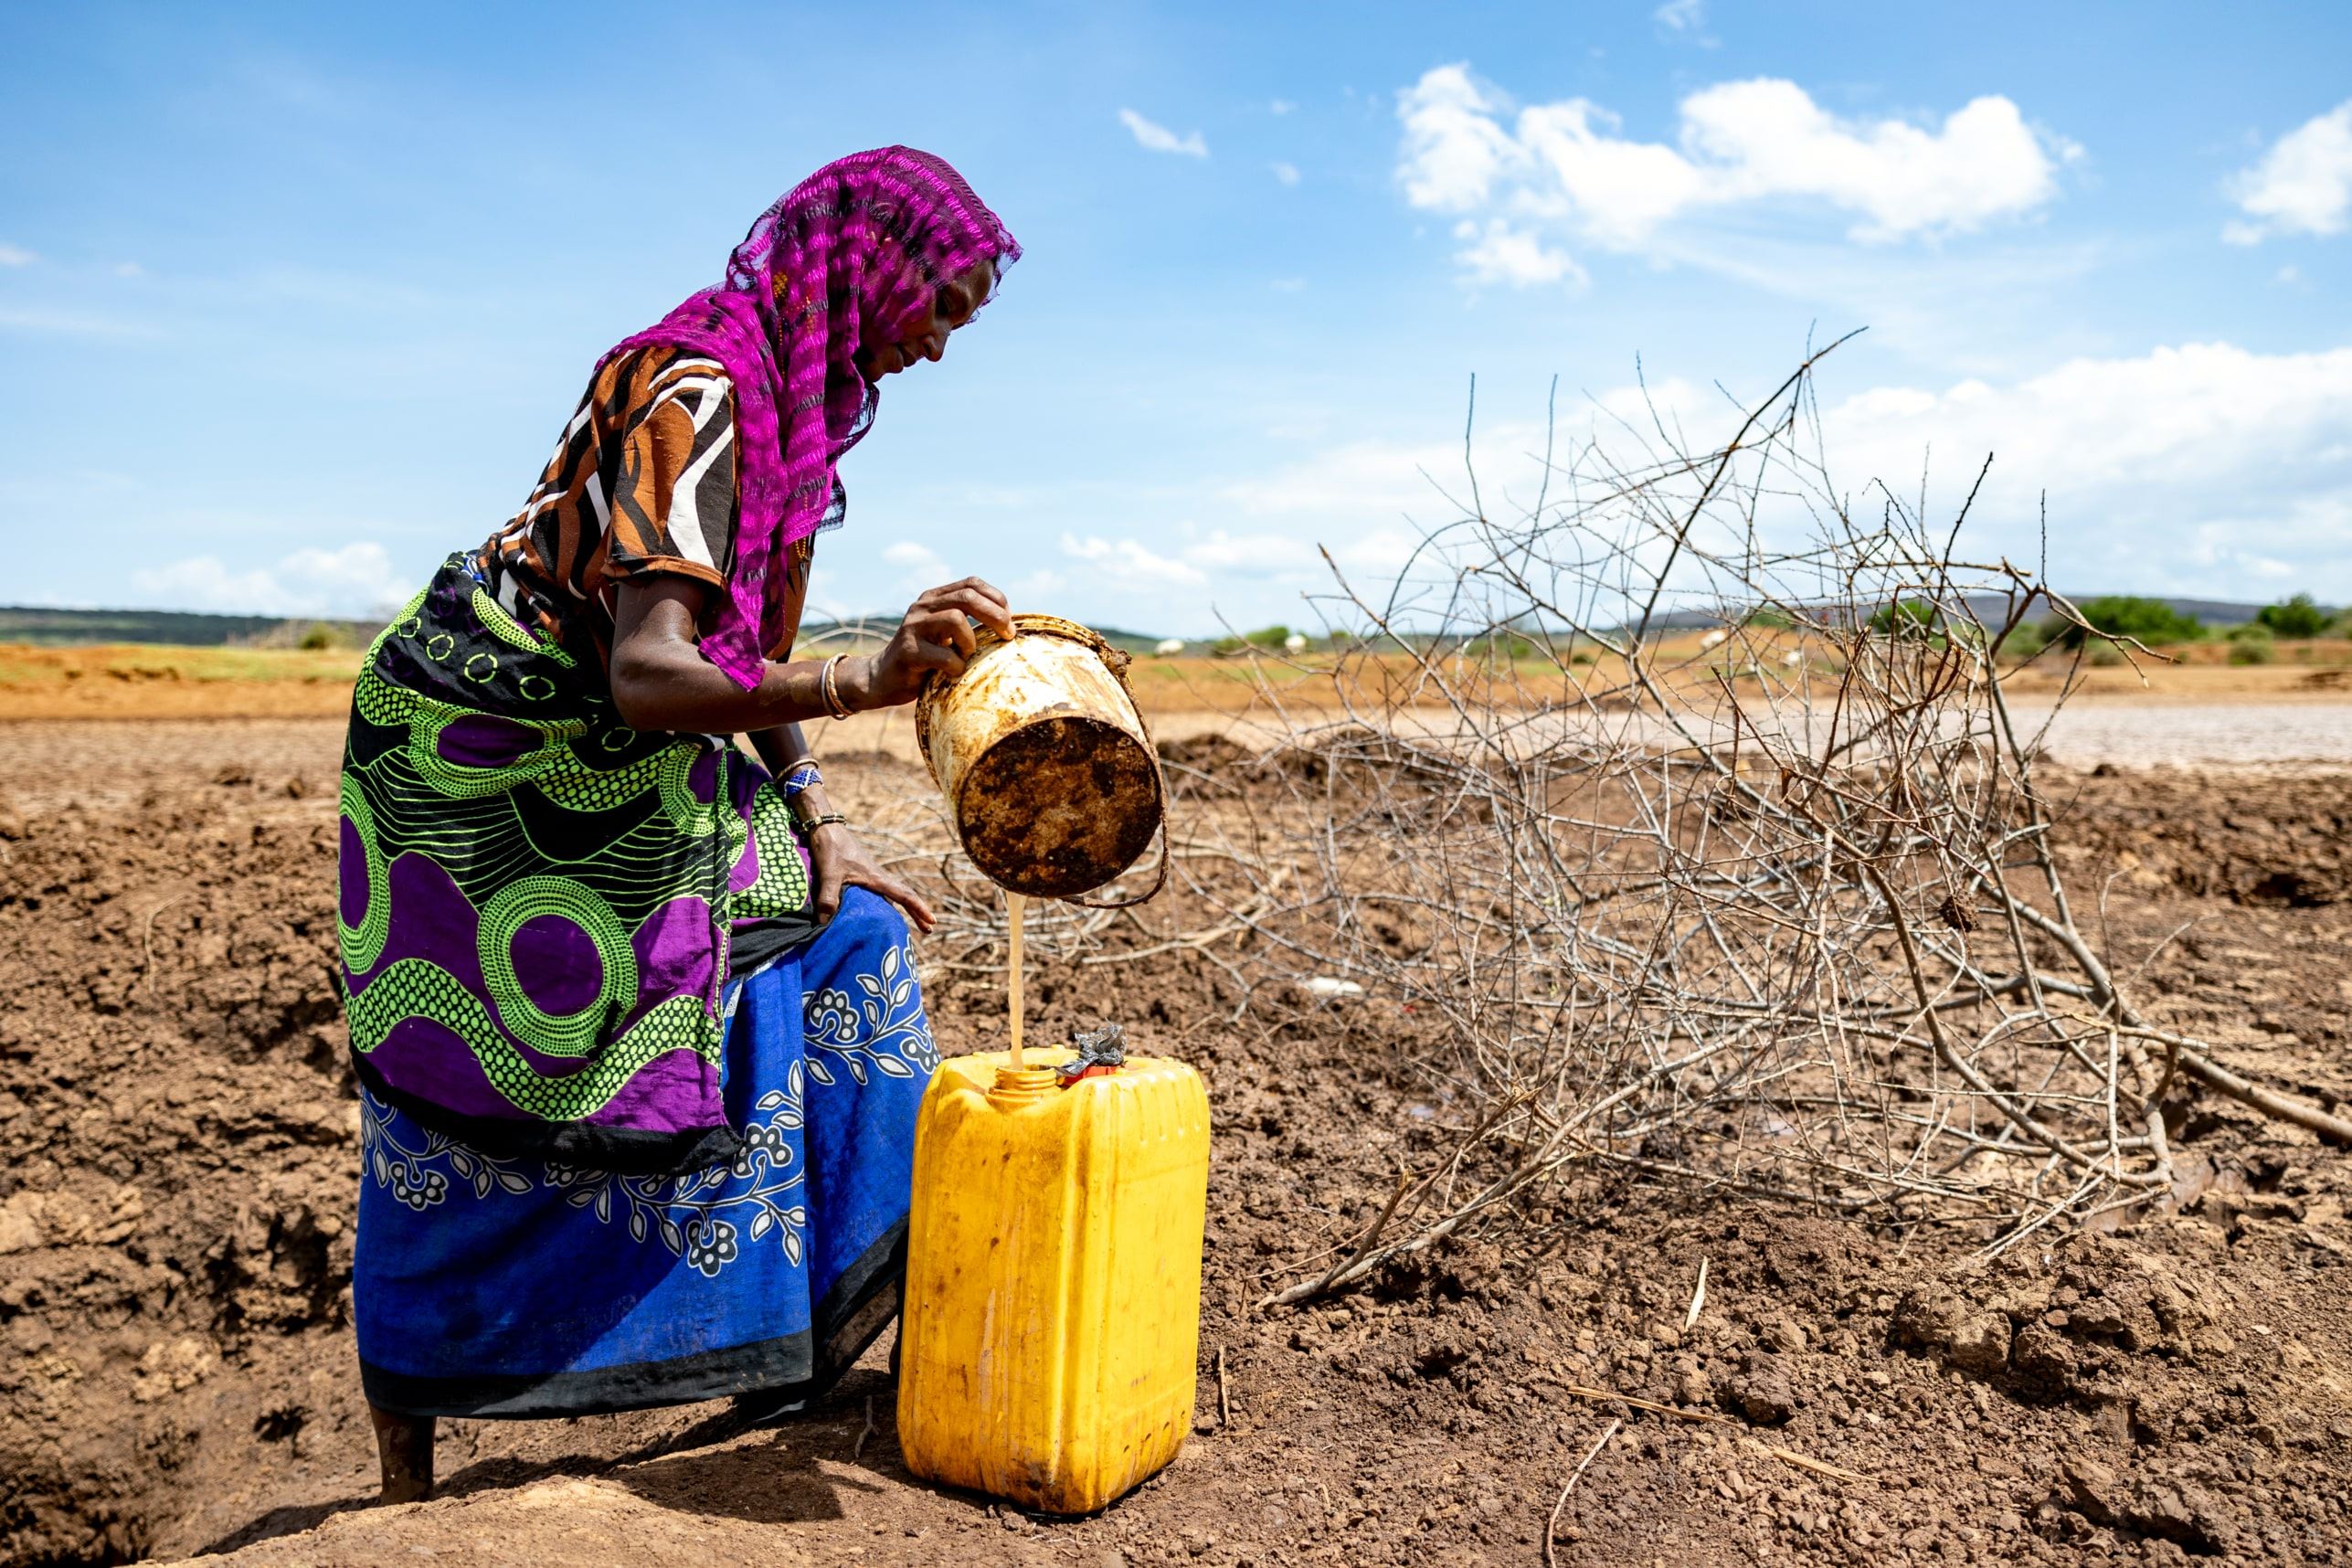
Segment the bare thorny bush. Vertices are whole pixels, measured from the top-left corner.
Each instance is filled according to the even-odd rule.
[[[2177,1184],[2161,1107],[2187,1076],[2338,1138],[2352,1127],[2245,1083],[2214,1064],[2202,1044],[2150,1023],[2083,926],[2051,849],[2051,811],[2036,782],[2037,734],[2007,701],[2002,682],[2036,616],[2081,617],[2025,569],[1959,559],[1953,548],[1975,493],[1943,527],[1881,485],[1856,504],[1834,490],[1819,448],[1809,360],[1717,450],[1687,451],[1661,420],[1543,454],[1540,493],[1505,522],[1482,504],[1473,470],[1456,521],[1428,532],[1412,561],[1377,597],[1336,579],[1323,609],[1357,651],[1333,661],[1263,662],[1250,720],[1271,744],[1240,811],[1218,814],[1224,850],[1253,869],[1245,904],[1197,872],[1192,884],[1248,929],[1257,973],[1329,993],[1356,984],[1443,1021],[1437,1046],[1408,1064],[1440,1107],[1436,1142],[1330,1268],[1268,1298],[1285,1303],[1340,1287],[1467,1224],[1510,1224],[1573,1166],[1904,1223],[1954,1225],[1989,1255],[2047,1226],[2167,1203]]]
[[[1102,938],[1132,913],[1033,906],[1031,951],[1099,965],[1184,949],[1222,968],[1247,1010],[1270,993],[1382,997],[1419,1015],[1402,1069],[1436,1108],[1372,1225],[1340,1243],[1329,1267],[1266,1298],[1277,1305],[1342,1288],[1464,1228],[1533,1224],[1548,1189],[1580,1168],[1911,1225],[1950,1227],[1960,1258],[1995,1255],[2042,1229],[2162,1207],[2177,1190],[2163,1105],[2188,1078],[2344,1141],[2352,1125],[2246,1082],[2214,1063],[2203,1044],[2151,1023],[2084,925],[2051,848],[2052,811],[2035,779],[2040,727],[2009,705],[2003,679],[2039,641],[2019,633],[2048,614],[2090,628],[2030,571],[1954,553],[1975,492],[1943,526],[1881,484],[1851,500],[1831,485],[1811,393],[1814,355],[1716,450],[1690,450],[1663,420],[1605,429],[1563,451],[1548,425],[1537,494],[1505,519],[1488,510],[1468,458],[1456,520],[1425,532],[1411,561],[1375,595],[1346,580],[1318,599],[1343,652],[1251,658],[1249,708],[1228,726],[1255,754],[1237,787],[1182,801],[1175,824],[1176,883],[1214,915],[1202,930],[1147,929],[1121,948]],[[901,865],[930,865],[942,924],[927,971],[1001,971],[1001,911],[927,802],[874,824]]]

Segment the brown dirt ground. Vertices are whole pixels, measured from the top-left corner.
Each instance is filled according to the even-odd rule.
[[[1178,1465],[1096,1519],[1044,1521],[914,1484],[900,1467],[878,1355],[815,1413],[746,1432],[719,1405],[560,1423],[445,1425],[440,1499],[399,1510],[366,1510],[374,1465],[347,1334],[356,1131],[330,978],[336,721],[0,725],[0,1564],[96,1563],[226,1552],[240,1563],[520,1563],[1536,1562],[1560,1489],[1615,1414],[1626,1422],[1558,1510],[1562,1563],[2352,1561],[2352,1157],[2209,1097],[2181,1101],[2176,1138],[2203,1187],[2179,1212],[2114,1234],[2051,1241],[1977,1275],[1941,1278],[1944,1242],[1582,1177],[1556,1193],[1544,1235],[1472,1236],[1354,1295],[1291,1313],[1250,1309],[1367,1224],[1413,1125],[1400,1049],[1418,1025],[1383,1002],[1258,996],[1237,1025],[1231,982],[1208,960],[1179,953],[1106,971],[1048,961],[1032,976],[1040,1029],[1058,1033],[1114,1005],[1145,1050],[1190,1059],[1209,1077],[1215,1122],[1197,1432]],[[2352,880],[2345,777],[2156,773],[2071,776],[2071,855],[2078,886],[2105,888],[2105,938],[2156,1014],[2207,1034],[2233,1066],[2332,1106],[2352,1101]],[[940,974],[929,992],[943,1050],[995,1044],[1002,1001],[991,976]],[[874,753],[839,767],[853,800],[926,788],[906,762]],[[1591,1402],[1573,1389],[1609,1388],[1722,1421],[1686,1422]],[[1200,927],[1202,914],[1166,901],[1146,912],[1154,930]],[[1682,1327],[1701,1258],[1707,1305]]]
[[[154,720],[339,717],[346,713],[360,652],[122,644],[54,647],[0,642],[0,720]],[[2008,688],[2026,701],[2053,697],[2071,680],[2078,701],[2170,704],[2325,702],[2352,695],[2352,642],[2326,641],[2283,645],[2276,664],[2228,666],[2221,643],[2186,644],[2177,662],[2156,659],[2074,670],[2050,654],[2009,676]],[[1136,659],[1129,676],[1141,706],[1150,715],[1231,714],[1249,707],[1257,672],[1283,689],[1285,704],[1311,710],[1330,701],[1325,656],[1265,662],[1188,656]],[[1696,633],[1669,640],[1658,651],[1666,661],[1705,661]],[[1623,678],[1621,665],[1585,674],[1605,683]]]

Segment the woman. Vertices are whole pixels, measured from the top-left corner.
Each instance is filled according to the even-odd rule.
[[[880,379],[940,354],[1021,252],[1009,232],[943,160],[897,146],[830,164],[768,210],[731,257],[725,279],[605,355],[528,503],[482,547],[453,556],[374,646],[356,691],[343,778],[340,938],[352,1046],[362,1089],[364,1165],[354,1279],[357,1337],[388,1502],[429,1495],[436,1416],[561,1416],[758,1392],[770,1409],[822,1391],[897,1311],[914,1109],[936,1061],[897,906],[925,930],[932,918],[918,895],[878,867],[830,802],[797,723],[911,701],[932,673],[960,672],[978,623],[1010,635],[1004,596],[975,578],[925,592],[878,654],[792,661],[816,533],[842,520],[835,463],[871,424]],[[730,744],[747,734],[764,768]]]

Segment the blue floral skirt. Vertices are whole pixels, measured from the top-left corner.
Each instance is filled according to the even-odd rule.
[[[850,1366],[898,1310],[916,1106],[937,1064],[902,918],[877,895],[850,888],[836,916],[811,940],[729,986],[724,1068],[727,1118],[746,1139],[733,1161],[682,1175],[628,1175],[524,1160],[495,1160],[436,1133],[362,1090],[363,1169],[354,1282],[357,1337],[366,1398],[379,1409],[418,1415],[543,1417],[607,1412],[784,1388],[818,1393]]]

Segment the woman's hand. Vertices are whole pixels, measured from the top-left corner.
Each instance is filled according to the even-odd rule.
[[[1012,635],[1008,601],[1001,591],[978,577],[928,589],[916,599],[883,652],[863,661],[863,679],[853,687],[844,678],[844,696],[853,707],[863,709],[896,705],[914,701],[932,674],[959,675],[975,649],[974,620],[1008,641]]]
[[[815,905],[818,914],[828,920],[838,910],[845,888],[864,887],[903,908],[920,933],[930,933],[937,920],[927,903],[908,885],[880,868],[848,825],[836,822],[821,826],[810,836],[809,845],[816,878]]]

